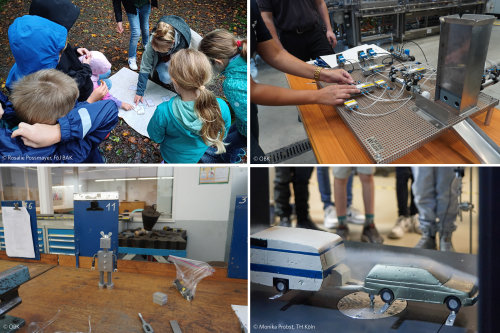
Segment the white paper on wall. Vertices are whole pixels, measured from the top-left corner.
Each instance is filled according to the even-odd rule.
[[[35,254],[30,220],[30,216],[25,207],[21,207],[17,210],[13,207],[2,207],[2,215],[7,256],[12,257],[16,257],[35,258]]]
[[[131,127],[143,136],[149,137],[147,131],[147,127],[158,105],[164,102],[167,98],[169,99],[177,95],[176,94],[158,85],[150,80],[148,80],[147,87],[144,97],[144,103],[140,104],[144,109],[144,113],[135,111],[134,109],[127,111],[120,109],[119,112],[119,117],[123,119]],[[138,73],[135,72],[127,68],[123,68],[109,78],[112,83],[112,87],[110,90],[110,94],[121,101],[134,105],[134,99],[136,92],[135,88],[138,81]]]

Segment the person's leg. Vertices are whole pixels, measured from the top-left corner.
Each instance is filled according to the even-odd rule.
[[[409,211],[410,219],[409,217],[410,223],[410,231],[418,234],[422,234],[422,233],[420,229],[418,217],[418,210],[415,204],[414,195],[413,196],[413,191],[410,191],[410,202]],[[410,178],[410,189],[413,185],[414,181],[413,173],[410,167],[407,168],[409,169],[411,174],[409,180]]]
[[[309,204],[308,206],[309,194],[308,185],[313,169],[312,167],[295,167],[293,171],[293,175],[292,179],[294,190],[295,205],[297,218],[297,227],[307,228],[314,229],[318,229],[315,225],[309,218]]]
[[[137,44],[141,34],[139,17],[138,13],[134,14],[131,14],[127,13],[127,16],[129,21],[131,33],[129,44],[129,46],[128,55],[129,59],[136,58],[137,48]]]
[[[374,217],[374,180],[373,175],[375,171],[375,167],[357,167],[356,169],[359,177],[362,184],[362,189],[364,206],[365,210],[365,219],[362,233],[361,237],[361,241],[365,242],[376,243],[383,243],[383,239],[378,232],[375,226]]]
[[[291,54],[300,59],[304,61],[309,61],[309,53],[305,44],[308,41],[302,37],[304,35],[299,35],[293,32],[281,32],[279,37],[281,43],[286,50]]]
[[[275,167],[274,192],[275,210],[275,214],[280,217],[280,224],[283,224],[285,226],[290,226],[291,207],[289,202],[291,193],[290,191],[291,173],[291,168],[287,167]]]
[[[346,214],[347,212],[347,192],[346,187],[349,175],[352,170],[350,167],[333,167],[334,183],[334,199],[338,222],[338,227],[336,233],[345,240],[349,240],[349,230],[347,226]]]
[[[329,55],[336,53],[333,49],[326,36],[326,32],[321,25],[317,25],[314,29],[306,33],[308,42],[308,47],[307,47],[309,55],[310,55],[311,59],[315,59],[320,56]]]
[[[247,140],[247,138],[240,133],[235,123],[230,127],[224,142],[229,144],[226,147],[226,152],[220,155],[222,163],[241,163],[241,158],[245,156],[245,151]]]
[[[149,39],[149,18],[151,10],[151,4],[147,3],[149,4],[143,6],[139,9],[140,29],[141,29],[142,43],[142,44],[144,48],[147,44]]]
[[[318,186],[320,192],[321,200],[323,203],[323,209],[325,210],[328,206],[332,206],[333,204],[331,200],[331,193],[329,173],[329,167],[316,167]]]
[[[398,217],[395,224],[390,233],[388,237],[392,239],[399,239],[404,236],[405,233],[410,230],[411,226],[411,221],[408,215],[408,180],[411,175],[411,169],[406,167],[396,167],[396,192],[398,211]]]
[[[170,75],[168,71],[170,61],[168,62],[158,62],[157,67],[156,65],[156,70],[158,74],[160,81],[164,83],[165,84],[169,84],[172,82],[171,79]]]
[[[416,246],[417,248],[436,249],[436,242],[435,237],[437,232],[436,215],[436,203],[435,180],[434,169],[431,167],[413,167],[412,170],[414,178],[414,182],[412,186],[415,202],[419,212],[419,222],[422,233],[422,237]]]
[[[353,180],[354,174],[352,171],[347,182],[347,206],[348,208],[351,207],[352,203],[353,196],[352,192]]]
[[[453,168],[445,167],[438,167],[435,172],[436,174],[436,195],[437,203],[436,214],[439,219],[440,247],[440,251],[454,251],[451,239],[452,238],[452,234],[456,229],[455,221],[458,214],[459,207],[458,204],[458,180],[455,175]]]

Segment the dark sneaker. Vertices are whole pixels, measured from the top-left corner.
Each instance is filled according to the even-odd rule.
[[[371,225],[364,226],[361,237],[361,242],[375,243],[381,244],[385,241],[384,240],[380,235],[374,224],[369,224]]]
[[[348,225],[339,225],[337,229],[336,234],[342,238],[345,241],[349,240],[349,228],[346,226]]]
[[[431,236],[427,234],[424,233],[419,241],[415,247],[415,248],[430,249],[437,250],[437,247],[436,240],[435,236]]]
[[[440,240],[440,251],[455,252],[454,248],[452,244],[451,236],[451,232],[450,234],[445,234],[441,235]]]
[[[280,226],[287,227],[291,227],[291,222],[289,217],[280,217],[279,227]]]
[[[313,222],[308,218],[306,219],[297,221],[297,227],[299,228],[303,228],[317,230],[321,230],[321,229],[317,227],[315,223]]]

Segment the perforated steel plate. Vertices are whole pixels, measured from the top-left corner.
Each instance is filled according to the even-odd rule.
[[[404,101],[392,102],[378,102],[373,104],[374,100],[362,95],[353,97],[359,104],[359,111],[370,116],[360,115],[349,110],[343,105],[337,107],[337,111],[347,125],[353,132],[359,142],[375,163],[390,163],[402,157],[432,140],[454,125],[466,118],[463,114],[461,117],[450,111],[447,125],[439,128],[415,112],[415,99],[408,100],[405,105],[401,106]],[[402,86],[391,82],[387,79],[389,68],[382,72],[367,78],[358,69],[351,74],[354,80],[364,82],[372,82],[383,78],[394,90],[385,92],[381,98],[390,98],[390,94],[397,96]],[[498,100],[480,92],[476,114],[487,111],[498,104]],[[434,89],[435,81],[429,79],[422,89],[430,92],[432,100],[434,97]],[[382,95],[384,89],[376,87],[372,94],[376,96]],[[413,95],[405,90],[398,99],[406,99]],[[322,82],[322,86],[328,84]],[[398,111],[389,113],[395,109]]]

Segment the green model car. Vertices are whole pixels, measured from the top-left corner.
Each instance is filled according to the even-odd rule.
[[[385,303],[390,304],[396,299],[400,299],[432,303],[444,303],[452,311],[457,312],[463,304],[465,306],[475,304],[477,300],[477,295],[478,289],[473,281],[468,281],[452,276],[443,276],[435,272],[432,273],[425,269],[421,268],[405,266],[382,265],[378,264],[372,268],[365,279],[363,291],[369,294],[372,299],[374,295],[379,295]]]

